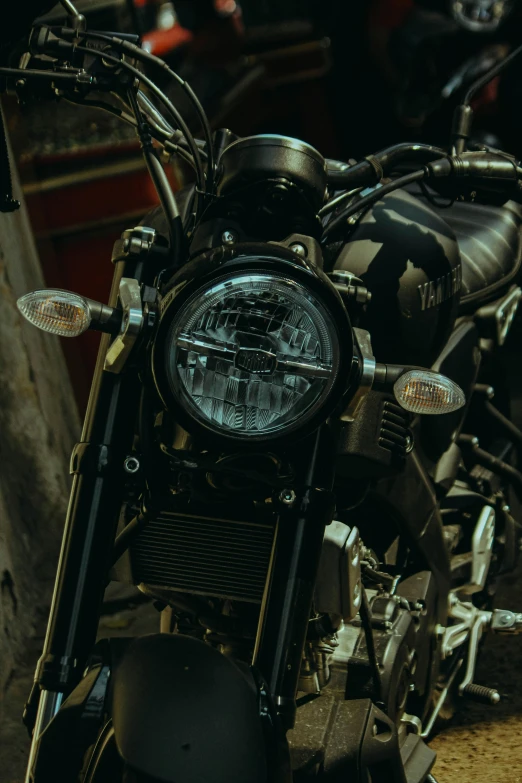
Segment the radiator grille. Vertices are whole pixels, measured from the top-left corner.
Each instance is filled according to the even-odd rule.
[[[397,405],[389,401],[384,401],[382,420],[379,438],[378,442],[380,446],[403,457],[405,456],[411,444],[411,436],[408,427],[408,417],[404,410]]]
[[[181,592],[261,603],[269,567],[274,536],[274,525],[187,516],[164,512],[157,518],[149,522],[137,538],[131,549],[132,570],[135,582],[164,587]]]

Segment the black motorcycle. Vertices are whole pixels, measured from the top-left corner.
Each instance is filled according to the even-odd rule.
[[[351,164],[327,160],[302,141],[273,134],[239,139],[225,129],[212,134],[198,100],[187,84],[130,36],[89,31],[68,0],[63,2],[72,14],[68,27],[34,26],[20,67],[0,67],[0,76],[25,99],[57,94],[77,103],[90,101],[135,126],[162,208],[123,234],[113,249],[114,280],[108,305],[61,290],[34,291],[19,299],[19,310],[39,328],[67,337],[93,328],[103,333],[83,434],[71,457],[73,483],[47,636],[24,718],[33,738],[26,782],[286,783],[317,777],[330,781],[430,781],[434,754],[425,742],[439,720],[449,717],[461,696],[496,704],[499,692],[473,681],[479,645],[485,631],[516,633],[522,626],[522,615],[493,608],[495,578],[515,565],[520,531],[508,497],[522,495],[522,475],[516,467],[522,434],[511,422],[503,350],[522,292],[519,287],[522,169],[514,158],[492,149],[467,149],[471,123],[470,94],[457,112],[451,152],[421,144],[400,144]],[[102,596],[109,578],[137,585],[161,610],[160,634],[95,641]],[[175,106],[152,79],[155,73],[179,82],[200,117],[204,139],[195,139]],[[195,185],[173,195],[158,153],[161,148],[194,166]],[[6,178],[4,210],[16,207]]]

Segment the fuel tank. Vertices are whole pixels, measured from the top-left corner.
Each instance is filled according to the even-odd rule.
[[[450,335],[456,320],[462,279],[460,255],[456,238],[448,224],[426,204],[405,190],[396,190],[377,202],[362,218],[336,260],[335,268],[350,271],[362,280],[373,297],[359,326],[370,331],[375,358],[380,362],[417,365],[430,367],[440,353]]]

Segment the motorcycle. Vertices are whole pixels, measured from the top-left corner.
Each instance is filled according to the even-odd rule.
[[[413,129],[424,138],[446,140],[452,112],[458,103],[458,97],[479,78],[503,61],[519,39],[520,7],[518,3],[493,3],[488,0],[439,2],[431,0],[399,0],[391,4],[386,0],[373,0],[368,20],[368,32],[371,58],[392,95],[393,111],[401,127]],[[499,85],[495,79],[474,101],[476,120],[474,128],[475,139],[502,138],[504,133],[513,126],[513,120],[506,121],[505,115],[512,113],[513,88],[509,85]],[[516,134],[511,133],[503,141],[510,149],[517,144]],[[487,140],[490,145],[500,147],[500,141]]]
[[[190,86],[130,36],[88,30],[69,0],[63,0],[71,16],[68,26],[33,26],[20,66],[2,65],[0,75],[25,100],[58,96],[81,103],[90,100],[135,126],[162,207],[116,241],[112,258],[114,277],[108,305],[69,292],[49,289],[27,293],[18,302],[21,313],[40,329],[69,338],[93,328],[103,334],[82,436],[71,457],[72,488],[46,639],[24,716],[32,741],[26,781],[180,783],[236,781],[288,783],[307,779],[433,783],[434,754],[425,741],[464,697],[495,704],[499,692],[473,681],[481,640],[486,632],[515,634],[522,629],[522,614],[493,607],[495,579],[515,566],[521,526],[510,504],[522,495],[522,473],[516,468],[522,433],[511,421],[503,351],[522,293],[519,286],[522,168],[512,156],[487,147],[469,148],[472,90],[458,108],[450,151],[425,144],[400,144],[350,164],[327,159],[303,141],[273,134],[239,138],[227,130],[212,131]],[[95,641],[102,597],[109,578],[134,584],[161,609],[159,634]],[[201,121],[203,139],[195,139],[174,104],[148,74],[168,75],[189,97]],[[158,150],[179,155],[195,169],[195,185],[173,195]],[[17,208],[6,177],[3,210]]]

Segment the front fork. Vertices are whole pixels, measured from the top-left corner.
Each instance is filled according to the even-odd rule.
[[[117,375],[103,370],[110,337],[103,334],[101,342],[80,443],[73,450],[71,465],[73,481],[44,647],[35,675],[35,683],[26,712],[26,724],[34,726],[26,782],[32,783],[41,735],[60,707],[62,701],[81,679],[89,653],[95,642],[99,615],[110,564],[117,522],[123,498],[124,482],[124,461],[131,448],[139,402],[140,386],[136,371],[132,369]],[[109,302],[112,307],[117,306],[120,280],[123,276],[148,281],[153,273],[147,248],[121,240],[116,243],[113,258],[115,268]]]
[[[324,425],[310,440],[309,450],[303,449],[308,458],[304,488],[297,494],[292,492],[289,497],[295,494],[295,499],[279,517],[275,557],[271,572],[266,599],[263,603],[254,655],[254,664],[264,676],[285,730],[291,729],[295,723],[297,689],[300,672],[302,653],[305,643],[325,528],[334,519],[335,508],[333,492],[335,449],[335,440],[328,426]]]

